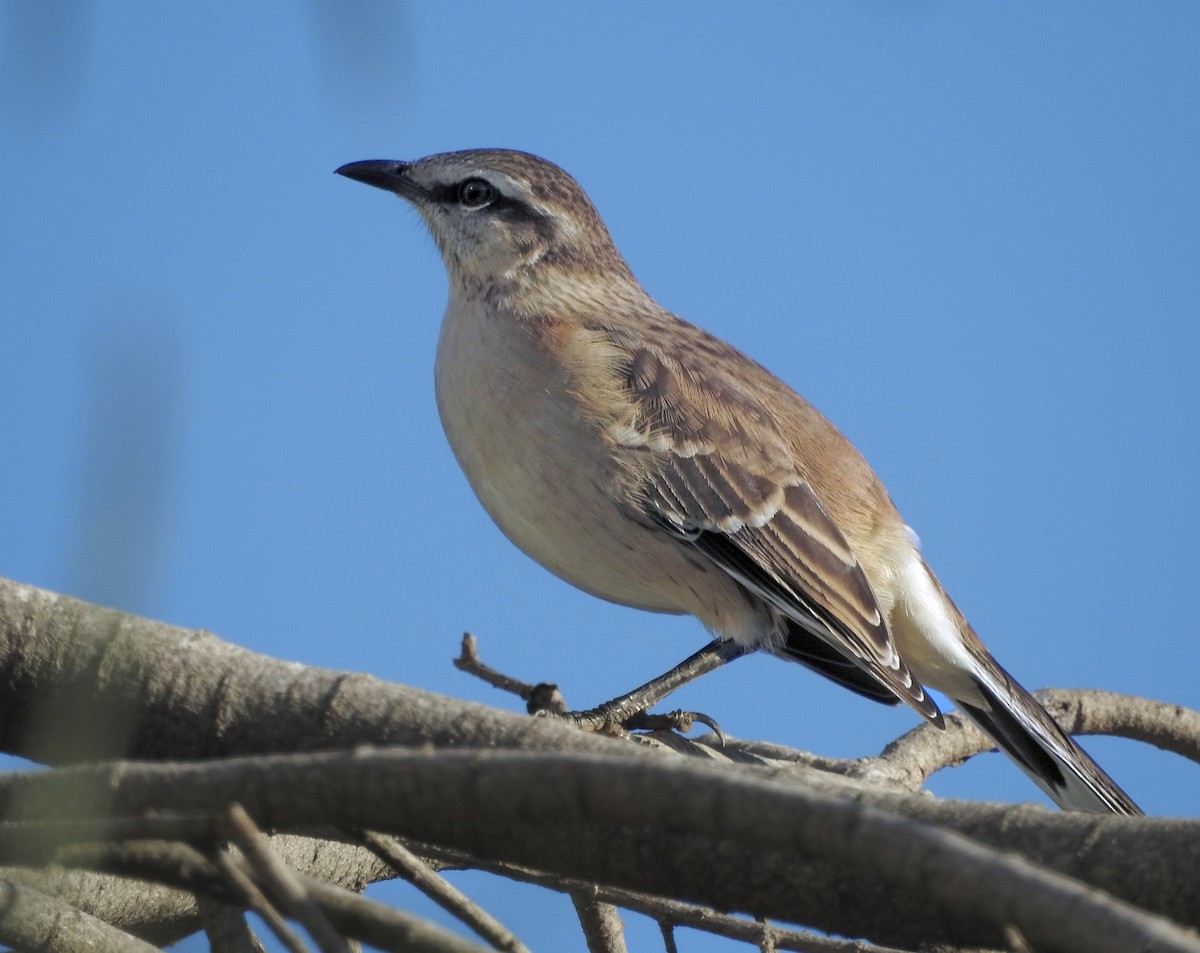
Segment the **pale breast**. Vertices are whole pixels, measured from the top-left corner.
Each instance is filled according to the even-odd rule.
[[[563,365],[552,357],[544,331],[523,326],[508,316],[462,307],[452,298],[441,331],[436,366],[437,400],[443,426],[455,455],[481,503],[510,541],[546,568],[581,589],[608,600],[657,612],[687,612],[692,608],[662,584],[661,569],[685,558],[674,544],[625,516],[613,501],[621,471],[600,438],[595,422],[583,418],[571,396],[571,384]],[[687,575],[681,565],[675,575]]]

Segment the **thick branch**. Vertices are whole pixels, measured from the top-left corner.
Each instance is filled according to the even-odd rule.
[[[1094,951],[1135,949],[1150,937],[1163,949],[1200,950],[1174,927],[1032,866],[983,845],[989,841],[1181,922],[1194,924],[1199,917],[1195,884],[1200,881],[1200,822],[1055,814],[1035,808],[1006,808],[866,791],[855,785],[839,793],[809,772],[708,766],[688,759],[493,752],[414,753],[391,750],[337,754],[273,757],[210,765],[130,765],[8,777],[0,791],[3,809],[20,802],[28,819],[44,817],[63,793],[101,785],[112,792],[112,810],[132,817],[148,811],[219,812],[235,798],[264,823],[275,827],[328,822],[388,831],[564,875],[664,895],[903,945],[938,938],[962,944],[995,944],[1002,926],[1014,921],[1035,945]],[[1137,877],[1130,877],[1129,858],[1138,857]],[[974,842],[946,828],[952,826],[975,835]]]
[[[157,946],[170,944],[200,929],[200,921],[195,898],[189,893],[154,884],[139,883],[104,874],[55,868],[41,869],[1,866],[0,876],[49,896]]]
[[[203,631],[182,629],[0,579],[0,750],[52,765],[113,758],[174,759],[349,748],[366,743],[591,751],[611,750],[616,740],[588,736],[547,719],[530,718],[355,674],[301,666],[245,650]]]
[[[38,951],[42,953],[80,953],[87,950],[105,950],[114,953],[156,953],[156,948],[62,901],[23,885],[0,880],[0,942],[19,950]]]

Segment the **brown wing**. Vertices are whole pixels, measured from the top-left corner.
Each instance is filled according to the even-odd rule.
[[[628,358],[618,369],[635,413],[609,434],[631,449],[644,450],[646,459],[639,469],[641,513],[686,541],[792,622],[829,643],[929,720],[941,723],[940,710],[900,659],[870,584],[848,542],[799,471],[774,415],[752,388],[739,385],[742,374],[767,375],[764,370],[714,338],[684,324],[688,337],[679,353],[698,363],[706,357],[715,364],[702,376],[693,372],[676,353],[626,345]]]

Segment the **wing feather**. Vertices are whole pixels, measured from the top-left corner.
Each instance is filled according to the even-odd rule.
[[[713,375],[713,384],[663,351],[630,345],[628,359],[617,368],[634,413],[610,437],[645,455],[638,468],[640,517],[664,527],[704,555],[789,621],[829,644],[929,720],[941,723],[941,712],[899,656],[868,579],[847,540],[797,466],[773,414],[750,391],[730,389],[730,375]],[[693,356],[705,350],[690,341]]]

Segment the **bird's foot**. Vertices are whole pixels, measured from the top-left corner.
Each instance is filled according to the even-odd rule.
[[[623,726],[629,730],[667,730],[683,733],[690,732],[696,723],[707,726],[716,734],[721,746],[725,745],[726,738],[720,726],[712,717],[700,712],[677,710],[662,714],[656,714],[648,712],[642,712],[630,717]]]
[[[725,737],[716,721],[703,713],[677,710],[666,714],[649,714],[648,709],[676,689],[702,674],[713,670],[745,653],[748,649],[736,643],[717,639],[668,672],[627,694],[586,711],[568,711],[556,686],[544,683],[530,687],[523,693],[529,713],[556,717],[581,730],[625,737],[632,731],[670,730],[685,733],[698,723],[712,728],[724,746]]]
[[[640,710],[631,710],[626,699],[617,699],[592,709],[583,711],[566,711],[555,707],[554,701],[562,701],[555,685],[539,685],[528,701],[527,708],[532,715],[557,718],[572,726],[584,731],[626,737],[633,731],[658,731],[663,730],[687,733],[699,722],[715,732],[723,745],[725,737],[719,725],[712,717],[700,712],[677,710],[661,714]]]

